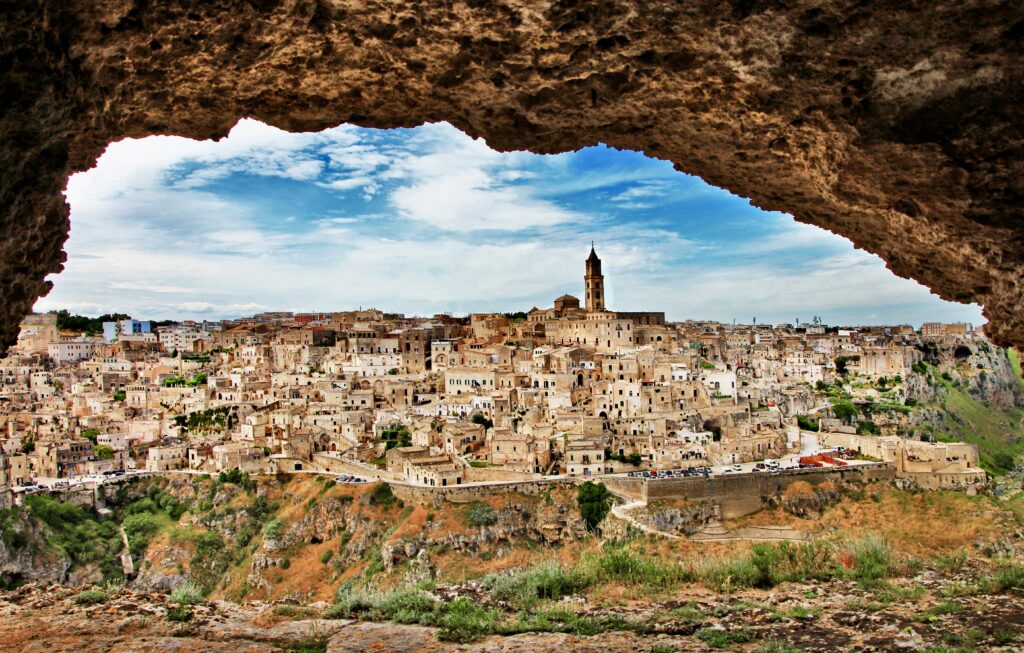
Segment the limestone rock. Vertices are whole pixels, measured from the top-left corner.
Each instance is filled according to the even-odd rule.
[[[886,260],[892,272],[919,280],[948,300],[983,302],[991,336],[1000,343],[1024,345],[1024,162],[1024,121],[1018,107],[1024,91],[1024,61],[1020,48],[1024,10],[1016,0],[903,2],[879,5],[826,0],[814,3],[601,0],[595,3],[425,2],[302,0],[144,2],[129,0],[27,0],[6,5],[0,49],[4,90],[0,122],[0,347],[15,341],[18,321],[52,285],[44,277],[62,269],[70,215],[62,194],[69,173],[90,168],[110,141],[153,134],[220,138],[244,115],[293,131],[315,131],[345,122],[374,127],[397,127],[444,120],[500,150],[565,151],[600,142],[662,158],[765,209],[791,212],[798,220],[837,232]]]

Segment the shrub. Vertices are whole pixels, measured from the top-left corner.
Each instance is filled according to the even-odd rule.
[[[1024,593],[1024,563],[1019,563],[1002,564],[986,581],[982,583],[987,591],[993,593],[999,593],[1009,591],[1017,593]]]
[[[107,593],[99,589],[87,589],[77,594],[74,599],[74,603],[81,605],[91,605],[103,603],[107,601],[108,597]]]
[[[839,400],[832,405],[832,410],[836,418],[841,420],[848,423],[850,419],[859,413],[857,406],[848,400]]]
[[[174,589],[170,595],[170,601],[181,606],[189,606],[198,604],[202,602],[204,598],[203,593],[200,588],[190,581],[186,581]]]
[[[937,561],[938,566],[945,571],[955,573],[963,569],[967,561],[968,555],[966,549],[961,549],[953,553],[941,556]]]
[[[796,417],[799,428],[803,430],[817,432],[820,428],[820,421],[812,420],[805,416],[801,415],[797,415]]]
[[[491,525],[497,522],[498,517],[496,511],[488,504],[481,502],[475,502],[467,509],[465,519],[467,524],[474,527],[481,527]]]
[[[568,595],[574,594],[585,589],[592,583],[592,579],[579,569],[567,567],[553,561],[545,561],[539,565],[510,573],[498,573],[485,576],[482,580],[483,586],[489,590],[494,599],[508,602],[523,609],[531,607],[539,600],[552,599],[556,600]]]
[[[857,426],[857,433],[861,435],[879,435],[881,431],[880,427],[872,421],[868,420],[861,420]]]
[[[266,524],[261,532],[265,540],[278,540],[283,536],[284,532],[285,522],[279,518],[275,518]]]
[[[579,486],[577,497],[578,504],[582,518],[590,530],[596,530],[599,523],[605,518],[611,507],[611,494],[603,484],[588,481]]]
[[[992,459],[994,466],[1006,471],[1011,471],[1015,469],[1016,465],[1013,456],[1004,452],[1001,452],[994,454]]]
[[[502,614],[497,609],[488,609],[466,598],[459,598],[447,604],[444,611],[440,616],[437,625],[441,627],[438,636],[442,641],[455,642],[471,642],[496,631]]]
[[[380,482],[375,483],[369,495],[368,501],[372,505],[380,505],[385,507],[389,507],[395,503],[397,499],[394,494],[390,486],[386,482]]]
[[[146,512],[127,515],[123,522],[123,527],[128,538],[130,551],[134,554],[140,554],[144,552],[148,545],[149,538],[159,530],[159,526],[153,514]]]
[[[726,630],[718,628],[705,628],[698,630],[695,634],[696,637],[713,648],[725,648],[740,643],[746,643],[753,640],[753,636],[750,631],[745,629],[739,630]]]
[[[332,549],[327,549],[321,554],[320,559],[321,563],[326,564],[330,561],[334,553]]]
[[[167,621],[174,622],[188,622],[194,617],[193,612],[189,606],[180,605],[169,608],[166,615]]]
[[[890,576],[892,572],[893,558],[891,548],[888,542],[876,537],[868,536],[852,543],[847,550],[852,560],[852,576],[863,584],[872,584]]]
[[[643,587],[669,588],[680,582],[690,580],[692,575],[688,570],[676,564],[670,563],[666,564],[654,559],[641,556],[625,548],[617,548],[606,552],[597,560],[597,576],[603,580],[613,580]]]

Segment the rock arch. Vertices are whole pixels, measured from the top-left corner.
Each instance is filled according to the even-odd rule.
[[[61,193],[69,173],[90,168],[109,141],[155,133],[217,139],[245,115],[291,131],[313,131],[346,122],[375,127],[409,126],[442,119],[502,150],[565,151],[601,142],[673,161],[676,167],[751,199],[755,204],[831,230],[885,259],[894,273],[921,281],[948,300],[982,302],[997,343],[1024,345],[1024,133],[1018,100],[1024,96],[1024,10],[1018,1],[905,0],[874,3],[741,0],[458,1],[231,0],[164,2],[145,0],[27,0],[5,3],[0,35],[0,280],[0,349],[14,341],[18,321],[49,288],[44,276],[62,269],[69,214]]]

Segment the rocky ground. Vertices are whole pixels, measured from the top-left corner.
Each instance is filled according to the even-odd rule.
[[[465,645],[442,642],[435,627],[322,618],[328,606],[324,602],[304,606],[283,602],[204,602],[183,611],[165,595],[114,589],[96,604],[85,600],[96,590],[33,584],[0,595],[0,640],[5,651],[59,653],[189,651],[301,651],[305,652],[420,651],[599,651],[603,653],[731,650],[742,651],[1020,651],[1024,640],[1024,598],[1010,593],[970,593],[967,588],[978,579],[976,570],[966,569],[948,575],[927,569],[914,576],[868,589],[852,581],[788,584],[771,589],[722,593],[695,586],[684,587],[669,597],[604,608],[581,597],[566,597],[560,602],[583,617],[620,617],[641,627],[586,636],[562,633],[528,633],[505,637],[492,636]],[[486,593],[472,585],[435,587],[433,594],[442,600],[469,595],[486,604]]]

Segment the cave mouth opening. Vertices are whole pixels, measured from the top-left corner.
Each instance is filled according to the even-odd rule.
[[[981,322],[980,307],[945,302],[917,283],[892,275],[880,258],[853,247],[850,241],[781,213],[762,211],[746,200],[674,169],[669,162],[601,145],[559,154],[496,151],[446,123],[430,123],[414,128],[374,129],[345,124],[319,132],[291,133],[245,118],[218,142],[159,135],[113,142],[91,170],[71,176],[65,194],[72,210],[65,271],[50,277],[55,289],[35,303],[35,311],[63,310],[86,315],[122,313],[156,319],[224,319],[277,310],[326,312],[363,306],[417,315],[523,310],[548,305],[563,292],[583,297],[582,266],[592,241],[604,261],[608,306],[620,310],[664,310],[669,320],[700,319],[723,321],[789,323],[819,318],[830,324],[901,324],[935,320]]]

